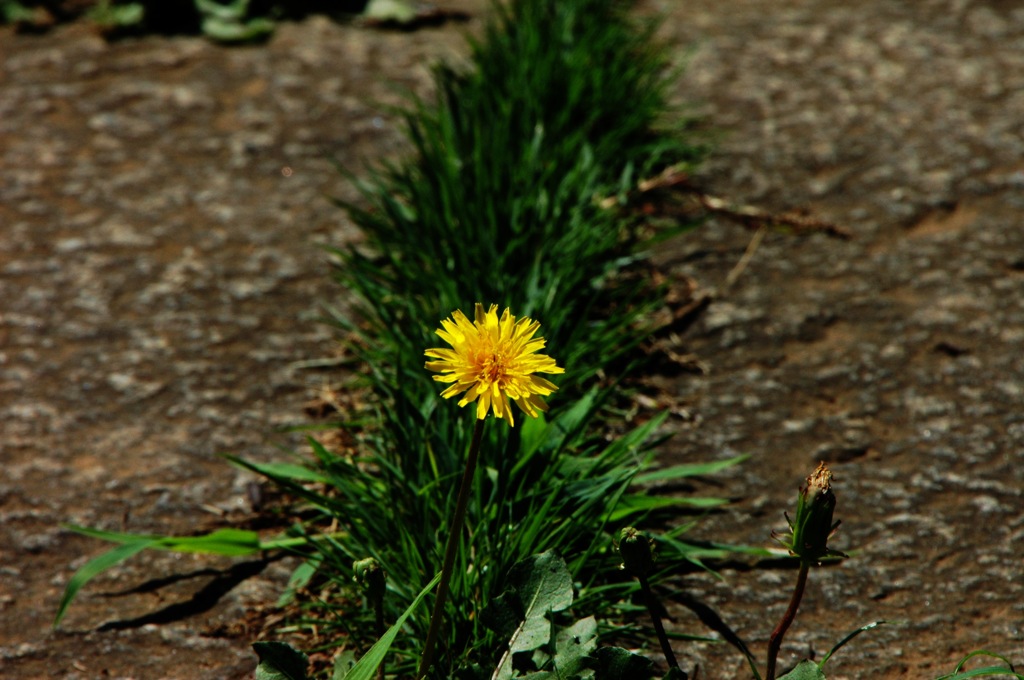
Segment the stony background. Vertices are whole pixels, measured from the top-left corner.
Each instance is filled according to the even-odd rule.
[[[813,573],[805,606],[782,652],[794,660],[814,649],[819,657],[849,630],[876,619],[907,621],[863,636],[836,656],[829,678],[935,678],[972,649],[985,648],[1024,660],[1024,593],[1020,579],[1024,538],[1024,217],[1024,11],[1015,2],[847,2],[812,2],[663,3],[674,19],[665,30],[677,44],[697,46],[680,93],[697,102],[724,134],[719,152],[706,171],[716,192],[779,210],[802,208],[846,226],[856,237],[847,243],[820,236],[769,235],[740,279],[711,308],[685,346],[709,366],[706,376],[676,382],[677,394],[689,402],[697,423],[682,424],[674,455],[685,459],[747,452],[752,456],[721,489],[739,496],[739,512],[721,519],[722,530],[737,539],[761,546],[768,527],[785,528],[780,510],[791,505],[798,483],[822,459],[834,468],[843,524],[836,545],[855,554],[846,565]],[[694,583],[760,654],[787,601],[793,573],[759,570]],[[718,288],[751,238],[734,226],[714,224],[679,242],[666,267]],[[706,666],[709,678],[745,677],[736,655],[732,664]]]
[[[952,0],[889,1],[647,0],[642,11],[668,13],[663,32],[690,62],[677,95],[707,115],[720,134],[719,150],[700,180],[712,192],[777,210],[804,209],[848,227],[853,241],[771,232],[734,286],[723,282],[749,243],[749,231],[715,220],[658,255],[663,270],[717,292],[716,302],[679,345],[702,361],[707,372],[662,382],[666,395],[686,406],[665,463],[751,454],[749,462],[701,488],[736,498],[736,511],[704,519],[697,536],[764,546],[804,476],[823,458],[835,467],[843,526],[836,544],[855,558],[813,574],[805,605],[783,649],[783,662],[826,650],[848,630],[877,618],[907,621],[865,634],[832,661],[832,678],[929,678],[951,670],[961,655],[982,646],[1024,662],[1021,562],[1024,537],[1024,223],[1024,11],[1013,2]],[[32,37],[0,30],[0,675],[6,678],[244,678],[254,667],[242,614],[274,599],[286,565],[272,564],[209,610],[165,625],[98,631],[102,624],[133,619],[187,599],[234,562],[175,555],[141,555],[88,586],[58,633],[48,627],[67,577],[102,546],[61,529],[62,521],[139,532],[184,533],[249,517],[245,478],[215,455],[225,451],[268,460],[293,439],[274,429],[303,419],[302,405],[339,371],[310,371],[297,363],[334,354],[333,334],[315,321],[325,300],[344,307],[318,243],[340,244],[357,236],[326,197],[353,195],[327,157],[358,173],[364,161],[401,153],[402,138],[385,105],[399,101],[401,88],[426,91],[431,60],[465,54],[460,25],[391,34],[314,19],[282,27],[267,46],[227,49],[190,37],[147,37],[108,45],[79,25]],[[690,594],[710,604],[762,655],[771,624],[784,611],[793,574],[781,568],[723,569],[724,581],[693,574],[683,583]],[[703,678],[746,678],[740,657],[726,645],[676,645],[681,656],[701,664]],[[190,575],[156,592],[128,592],[151,577]],[[673,605],[675,630],[704,632],[691,612]],[[474,29],[486,3],[465,2]]]

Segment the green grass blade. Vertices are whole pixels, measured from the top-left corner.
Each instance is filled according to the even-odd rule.
[[[277,608],[282,608],[290,604],[295,601],[297,592],[301,589],[306,587],[312,579],[320,565],[320,560],[308,559],[300,564],[293,572],[288,581],[286,588],[279,597],[276,604]]]
[[[64,524],[62,527],[85,536],[122,544],[133,543],[149,539],[154,540],[158,540],[163,537],[156,535],[152,535],[134,534],[106,531],[70,524]]]
[[[953,673],[942,676],[936,680],[964,680],[975,677],[994,676],[1008,676],[1020,679],[1024,676],[1015,671],[1012,663],[1005,656],[985,650],[976,650],[965,656],[958,664]],[[977,656],[991,657],[1002,661],[1007,666],[992,666],[975,669],[968,671],[962,671],[968,661]]]
[[[156,547],[168,551],[234,556],[252,555],[264,549],[257,532],[230,528],[216,530],[206,535],[190,537],[164,537],[159,540]]]
[[[377,669],[383,661],[404,623],[432,589],[440,580],[440,571],[420,592],[409,607],[371,648],[349,671],[344,677],[344,680],[372,680]]]
[[[865,625],[853,631],[847,635],[829,650],[817,665],[822,669],[831,656],[853,639],[863,633],[890,622],[884,620],[880,620]]]
[[[151,538],[143,538],[132,542],[126,542],[91,560],[77,570],[68,582],[63,595],[59,603],[53,624],[54,629],[59,625],[71,603],[83,586],[90,580],[97,575],[154,544],[158,540]]]
[[[729,502],[724,499],[708,497],[662,496],[630,495],[623,496],[609,518],[612,523],[620,522],[628,518],[649,513],[655,511],[683,507],[698,509],[706,509],[720,506]]]
[[[122,544],[136,544],[140,542],[148,542],[147,547],[169,551],[234,556],[250,555],[272,547],[281,546],[262,543],[257,532],[229,528],[223,528],[204,535],[182,537],[134,534],[106,531],[67,524],[65,528],[86,536]]]
[[[969,660],[977,656],[982,656],[995,658],[1007,664],[1011,671],[1013,667],[1011,662],[1005,656],[984,650],[975,650],[962,659],[955,670],[955,672],[960,672]]]
[[[273,477],[293,480],[299,482],[325,482],[326,480],[324,476],[315,470],[303,465],[288,463],[259,463],[254,466],[263,474],[269,477]]]
[[[673,481],[688,477],[712,475],[734,466],[748,459],[750,455],[740,455],[721,461],[677,465],[638,475],[635,481],[639,484],[648,484],[656,482]]]
[[[990,666],[969,671],[965,671],[941,677],[937,680],[966,680],[970,678],[990,676],[1010,677],[1020,679],[1024,678],[1024,675],[1017,673],[1010,668],[1003,666]]]
[[[295,482],[327,482],[326,478],[319,472],[305,465],[290,463],[259,463],[245,460],[231,454],[221,454],[223,458],[235,465],[262,475],[272,479],[287,480]],[[309,438],[312,442],[316,439]]]

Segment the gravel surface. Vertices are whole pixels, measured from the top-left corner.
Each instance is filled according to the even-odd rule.
[[[722,487],[738,497],[739,512],[701,526],[701,534],[713,526],[737,540],[763,546],[769,528],[785,529],[782,510],[792,506],[798,485],[820,459],[833,465],[843,524],[835,543],[854,559],[813,574],[804,608],[783,648],[782,660],[792,662],[813,651],[820,657],[847,632],[874,619],[907,621],[863,635],[830,662],[830,678],[927,678],[950,672],[965,653],[984,647],[1024,662],[1024,592],[1020,576],[1024,538],[1024,301],[1024,10],[1004,2],[758,2],[662,4],[674,16],[666,31],[679,45],[698,45],[679,94],[700,107],[725,134],[705,179],[715,192],[778,210],[803,209],[843,225],[855,234],[851,241],[771,233],[735,285],[724,291],[724,279],[749,243],[750,233],[715,221],[665,255],[665,267],[722,293],[684,344],[709,367],[705,376],[677,381],[674,393],[687,402],[696,422],[681,424],[671,459],[752,455]],[[724,582],[696,578],[692,584],[762,654],[772,627],[786,608],[794,573],[767,570],[727,572]],[[734,651],[710,648],[696,653],[711,678],[749,677]],[[678,624],[692,622],[694,615],[681,611]]]
[[[260,460],[281,459],[275,446],[295,441],[274,430],[306,420],[302,405],[339,373],[296,370],[294,363],[333,355],[334,334],[317,321],[325,302],[343,307],[320,244],[341,245],[355,233],[328,197],[355,198],[351,187],[332,166],[332,157],[353,172],[400,150],[402,138],[386,108],[430,84],[429,64],[464,48],[456,26],[410,33],[380,32],[313,19],[282,27],[267,46],[226,49],[194,37],[151,37],[108,44],[81,26],[64,27],[42,37],[0,33],[3,69],[0,83],[0,225],[0,310],[0,419],[3,473],[0,490],[0,677],[245,678],[255,666],[247,635],[227,636],[251,606],[274,602],[288,570],[276,563],[207,612],[158,627],[134,620],[196,596],[196,610],[215,605],[205,589],[231,561],[180,555],[140,555],[91,583],[71,609],[60,633],[49,630],[60,595],[73,570],[106,547],[67,532],[62,523],[136,532],[183,533],[248,521],[247,477],[218,457],[224,451]],[[158,592],[124,593],[149,579],[187,573],[190,577]],[[97,634],[95,628],[135,621],[132,628]]]
[[[215,603],[202,590],[237,576],[247,562],[165,554],[139,556],[89,585],[58,632],[49,630],[56,604],[71,572],[103,547],[60,528],[64,522],[141,532],[184,533],[251,518],[245,477],[216,456],[226,451],[269,460],[293,440],[274,429],[303,419],[302,406],[335,373],[300,371],[294,363],[334,353],[333,333],[314,322],[323,301],[341,304],[318,243],[340,244],[356,235],[326,196],[353,196],[327,156],[350,168],[401,152],[402,139],[385,105],[401,100],[400,88],[426,91],[431,60],[465,54],[461,25],[395,34],[313,19],[283,27],[265,47],[226,49],[189,37],[146,37],[108,45],[79,25],[28,37],[0,28],[0,672],[3,678],[244,678],[254,669],[243,614],[275,599],[288,564],[252,565],[259,572]],[[737,499],[735,511],[709,517],[696,528],[697,537],[765,545],[818,459],[834,466],[842,527],[835,543],[853,559],[813,573],[804,606],[783,648],[782,665],[828,649],[849,630],[877,619],[906,621],[864,634],[830,661],[831,678],[935,678],[974,648],[992,649],[1024,663],[1021,569],[1024,509],[1024,11],[1013,2],[950,0],[893,1],[646,1],[645,10],[669,13],[664,33],[690,62],[677,90],[721,131],[720,147],[700,180],[711,192],[776,210],[803,209],[849,228],[852,241],[770,232],[733,286],[723,283],[751,240],[750,232],[715,219],[657,256],[664,271],[716,292],[716,301],[680,344],[708,369],[662,382],[667,394],[687,406],[663,460],[669,463],[751,454],[750,460],[703,488]],[[783,568],[723,569],[724,580],[692,574],[684,582],[689,595],[712,606],[762,657],[770,628],[786,607],[793,573]],[[740,656],[727,646],[675,643],[678,656],[701,664],[703,678],[749,678]],[[194,598],[207,608],[164,624],[117,625]],[[705,633],[690,610],[672,605],[674,630]],[[159,591],[135,592],[147,578],[188,575]],[[464,3],[478,18],[486,3]]]

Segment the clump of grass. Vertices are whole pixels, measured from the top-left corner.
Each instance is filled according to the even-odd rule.
[[[684,499],[625,500],[633,477],[647,464],[660,416],[609,444],[596,430],[597,415],[612,389],[591,387],[602,368],[624,355],[652,329],[648,319],[661,302],[659,291],[645,281],[620,276],[641,255],[641,239],[619,211],[600,207],[598,198],[623,194],[638,178],[666,165],[698,162],[702,150],[682,136],[667,104],[667,50],[612,0],[519,0],[499,6],[482,39],[472,43],[472,69],[436,68],[436,96],[413,103],[405,118],[412,151],[409,160],[383,168],[362,184],[362,203],[344,205],[366,236],[359,246],[337,251],[337,275],[356,312],[356,319],[335,313],[336,322],[358,338],[353,347],[367,369],[366,380],[379,405],[377,424],[363,432],[360,457],[348,460],[313,442],[327,493],[313,492],[288,478],[270,476],[304,497],[349,532],[345,538],[321,541],[319,559],[334,566],[343,581],[353,560],[374,556],[389,574],[391,618],[401,612],[440,564],[453,491],[472,429],[468,412],[439,407],[438,389],[422,366],[437,320],[479,302],[500,304],[542,321],[550,352],[567,368],[550,419],[488,429],[481,455],[482,473],[469,504],[467,540],[456,567],[437,678],[477,663],[487,667],[500,647],[481,622],[477,606],[500,593],[505,576],[516,562],[553,547],[564,552],[583,590],[580,601],[596,610],[606,609],[633,586],[598,586],[602,570],[612,567],[609,533],[657,508]],[[412,614],[405,650],[412,659],[428,623],[426,612]],[[689,549],[679,542],[678,559]]]
[[[339,281],[362,300],[358,314],[370,325],[368,335],[387,353],[399,352],[399,370],[426,385],[419,356],[437,319],[477,301],[498,301],[544,323],[551,347],[558,347],[569,370],[568,383],[582,383],[644,336],[633,326],[661,300],[650,287],[615,281],[615,275],[636,257],[638,243],[617,211],[601,209],[594,197],[615,195],[658,166],[698,160],[701,150],[667,128],[683,119],[671,119],[666,99],[668,56],[649,28],[639,29],[618,3],[596,0],[549,3],[527,0],[496,7],[497,16],[472,51],[474,69],[466,73],[445,66],[436,69],[436,99],[417,103],[405,118],[414,152],[411,161],[385,169],[362,187],[369,208],[345,205],[367,236],[362,250],[339,251]],[[365,357],[378,367],[396,362],[379,355]]]

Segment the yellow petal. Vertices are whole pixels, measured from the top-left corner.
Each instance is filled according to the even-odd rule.
[[[507,307],[498,315],[498,305],[474,303],[473,322],[460,310],[454,311],[449,318],[441,321],[441,326],[435,333],[452,348],[433,347],[425,350],[425,368],[440,375],[432,376],[435,381],[449,385],[441,393],[445,399],[461,395],[458,404],[463,407],[476,400],[477,418],[484,419],[489,411],[498,419],[507,418],[511,426],[515,423],[511,401],[527,414],[534,417],[547,408],[541,396],[557,391],[557,385],[535,374],[559,374],[564,372],[553,358],[540,353],[545,347],[544,337],[534,337],[541,327],[539,323],[527,317],[517,319]]]
[[[477,418],[481,420],[485,418],[490,405],[491,397],[489,391],[484,391],[479,397],[477,405]]]

